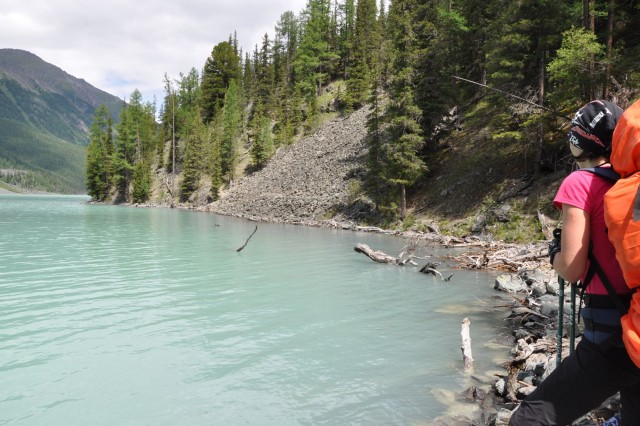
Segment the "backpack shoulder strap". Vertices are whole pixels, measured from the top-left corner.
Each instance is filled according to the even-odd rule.
[[[592,251],[590,249],[588,257],[590,261],[590,266],[600,278],[600,279],[620,313],[624,315],[628,312],[628,308],[624,305],[620,297],[609,280],[604,271],[600,265],[595,258]]]
[[[615,182],[620,179],[620,175],[616,172],[615,172],[613,168],[609,167],[594,167],[590,168],[582,168],[577,171],[583,171],[591,173],[604,178],[610,181]]]

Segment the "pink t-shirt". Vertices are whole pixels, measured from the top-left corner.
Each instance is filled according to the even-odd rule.
[[[589,172],[579,170],[570,174],[562,183],[554,200],[554,205],[561,209],[563,203],[579,208],[587,212],[590,218],[590,237],[593,253],[611,283],[618,293],[628,293],[629,290],[625,282],[620,268],[615,256],[615,249],[608,239],[604,217],[604,194],[614,184],[606,179]],[[595,294],[608,294],[598,275],[596,273],[587,288],[586,293]],[[586,275],[586,270],[581,279],[583,281]]]

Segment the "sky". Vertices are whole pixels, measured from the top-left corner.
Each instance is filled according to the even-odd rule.
[[[256,43],[259,47],[265,32],[273,39],[275,25],[284,12],[291,11],[298,15],[305,7],[307,0],[27,0],[0,0],[0,47],[27,50],[75,77],[83,79],[92,85],[120,98],[127,98],[137,88],[142,94],[143,100],[152,102],[155,94],[158,106],[162,103],[165,72],[172,79],[177,79],[181,73],[186,74],[193,68],[200,72],[216,43],[228,40],[230,34],[237,33],[238,43],[244,52],[252,52]]]

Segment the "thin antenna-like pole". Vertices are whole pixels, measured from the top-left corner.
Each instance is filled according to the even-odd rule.
[[[494,87],[489,86],[485,84],[474,81],[460,77],[454,75],[453,78],[473,84],[489,89],[510,97],[514,98],[531,105],[544,110],[552,113],[557,116],[565,119],[571,122],[571,118],[564,115],[556,111],[523,98],[513,94]]]

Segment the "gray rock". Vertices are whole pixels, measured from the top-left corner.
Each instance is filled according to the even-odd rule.
[[[530,335],[530,334],[528,331],[521,328],[520,328],[515,331],[514,336],[517,340],[526,338],[526,337]]]
[[[547,286],[545,283],[536,281],[537,282],[532,283],[530,287],[532,292],[532,296],[537,297],[539,297],[547,293]]]
[[[519,372],[517,378],[521,381],[525,381],[526,379],[530,379],[535,376],[535,373],[531,370],[524,370]]]
[[[556,296],[559,294],[559,285],[557,279],[556,280],[552,280],[547,283],[546,282],[546,287],[547,293]]]
[[[510,419],[513,413],[512,411],[506,409],[502,409],[500,410],[499,410],[496,416],[495,422],[495,426],[508,426],[509,424]]]
[[[512,293],[523,293],[528,292],[528,287],[524,281],[518,276],[513,274],[502,274],[497,277],[495,281],[494,288],[501,291]]]
[[[527,396],[533,392],[536,388],[535,386],[523,386],[517,390],[517,397],[521,399],[525,398]]]
[[[535,269],[527,269],[519,271],[520,276],[526,283],[530,285],[534,283],[540,283],[545,284],[553,280],[556,274],[553,270],[547,269],[537,268]]]

